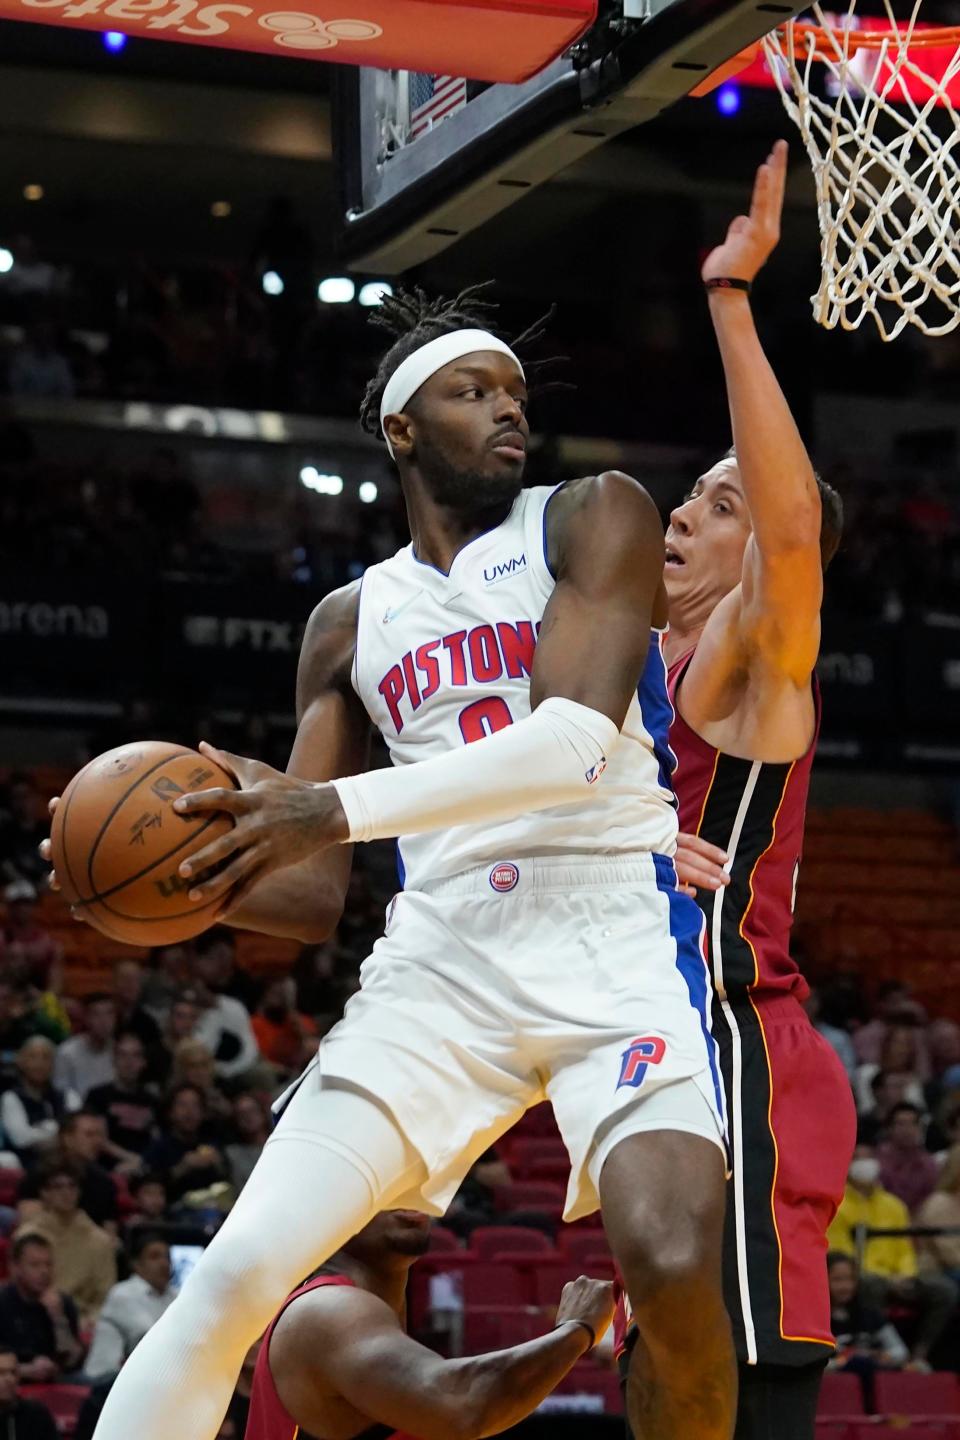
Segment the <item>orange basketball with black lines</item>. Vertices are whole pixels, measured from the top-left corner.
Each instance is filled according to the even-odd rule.
[[[54,868],[64,898],[85,920],[110,938],[142,947],[181,942],[211,926],[222,898],[204,904],[190,903],[187,893],[198,877],[185,881],[178,872],[181,862],[230,830],[234,819],[222,811],[182,817],[172,806],[181,794],[212,788],[237,788],[234,779],[221,767],[195,750],[167,742],[144,741],[120,746],[92,760],[69,783],[54,814],[51,835]]]

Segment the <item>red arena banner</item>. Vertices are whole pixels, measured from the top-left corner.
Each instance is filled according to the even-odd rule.
[[[521,82],[543,69],[588,29],[596,18],[597,0],[470,0],[470,4],[436,0],[323,0],[323,10],[278,9],[276,0],[252,0],[248,3],[207,3],[203,0],[0,0],[0,18],[106,31],[118,29],[131,36],[157,38],[358,65],[459,76],[494,82]]]

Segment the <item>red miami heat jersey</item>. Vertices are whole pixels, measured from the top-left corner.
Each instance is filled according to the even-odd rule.
[[[324,1440],[324,1437],[311,1437],[301,1430],[283,1406],[276,1389],[269,1363],[269,1349],[274,1329],[287,1307],[298,1298],[316,1289],[332,1286],[350,1286],[354,1283],[343,1275],[325,1274],[311,1279],[289,1296],[266,1332],[256,1365],[245,1440]],[[355,1440],[415,1440],[417,1438],[382,1425],[375,1425],[359,1433]]]
[[[668,670],[668,692],[675,711],[669,741],[677,761],[672,778],[679,803],[680,828],[724,849],[730,858],[730,885],[715,893],[700,889],[698,900],[706,916],[707,956],[720,1001],[748,992],[757,996],[790,994],[801,1002],[810,991],[790,955],[789,943],[802,848],[809,781],[820,723],[819,692],[814,681],[816,727],[813,740],[805,755],[791,763],[754,762],[725,754],[699,737],[677,712],[676,691],[693,655],[692,650]]]

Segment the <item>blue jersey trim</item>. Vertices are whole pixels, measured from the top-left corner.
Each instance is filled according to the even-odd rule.
[[[550,564],[548,554],[547,531],[547,513],[550,503],[555,497],[569,482],[563,481],[558,484],[547,497],[544,503],[542,513],[542,549],[545,568],[552,579],[556,582],[557,576]]]
[[[717,1043],[711,1031],[708,1004],[710,993],[707,967],[701,943],[705,918],[696,901],[679,891],[675,865],[670,857],[654,853],[653,858],[658,889],[666,896],[669,907],[669,930],[677,946],[676,965],[687,986],[691,1005],[698,1012],[714,1089],[717,1110],[726,1130],[726,1115],[718,1059]]]
[[[405,887],[406,873],[406,869],[401,850],[398,838],[395,845],[396,851],[396,858],[399,887],[402,891]]]
[[[647,657],[637,690],[637,695],[644,727],[650,735],[659,768],[659,781],[661,788],[671,794],[673,806],[677,808],[677,801],[673,791],[673,778],[678,762],[669,742],[670,729],[675,717],[667,686],[667,670],[662,651],[663,632],[652,630]]]

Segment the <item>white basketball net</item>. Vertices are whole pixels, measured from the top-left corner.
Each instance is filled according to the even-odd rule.
[[[960,48],[937,79],[923,70],[924,49],[909,50],[921,0],[917,0],[907,27],[899,31],[889,1],[883,0],[891,31],[876,50],[850,45],[858,23],[873,29],[885,28],[881,22],[858,21],[853,0],[839,25],[813,4],[815,23],[827,32],[818,39],[791,23],[764,38],[765,54],[787,110],[801,133],[814,169],[821,237],[822,280],[812,302],[816,321],[827,328],[855,329],[871,314],[885,342],[893,339],[910,323],[931,336],[944,334],[960,323],[960,122],[946,89],[960,70]],[[908,76],[912,91],[923,90],[919,102],[905,87]],[[812,93],[811,80],[826,96]]]

